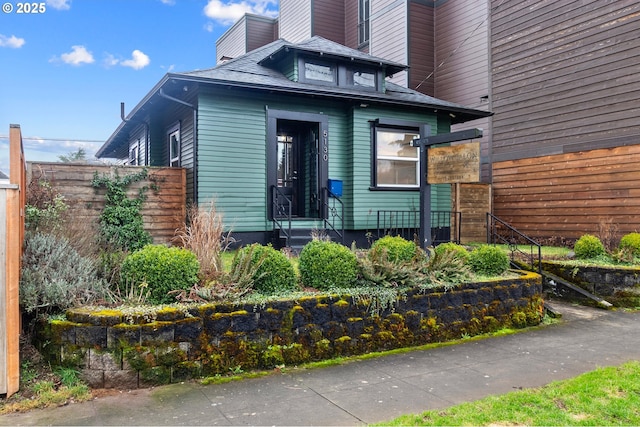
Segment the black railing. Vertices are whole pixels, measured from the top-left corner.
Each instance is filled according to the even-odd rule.
[[[339,238],[341,243],[344,244],[344,205],[340,198],[325,187],[323,201],[324,223],[325,229],[333,232]]]
[[[274,225],[274,229],[279,230],[282,236],[288,240],[291,236],[292,212],[292,201],[287,195],[282,192],[280,188],[274,185],[272,188],[272,218]]]
[[[488,212],[486,218],[487,224],[487,243],[492,244],[503,244],[507,246],[511,253],[511,263],[516,266],[519,266],[516,260],[524,260],[533,270],[537,260],[537,269],[539,274],[542,274],[541,251],[541,245],[531,238],[520,232],[509,224],[489,213]]]
[[[401,211],[381,210],[377,212],[377,236],[378,238],[388,235],[400,236],[408,240],[417,241],[420,229],[420,213],[417,211]],[[430,218],[432,245],[436,245],[440,243],[451,242],[460,243],[460,233],[461,213],[449,211],[431,211]]]

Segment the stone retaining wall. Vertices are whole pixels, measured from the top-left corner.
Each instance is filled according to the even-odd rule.
[[[558,276],[572,283],[577,285],[591,293],[604,298],[615,305],[622,306],[628,305],[637,306],[636,300],[640,299],[640,267],[636,267],[618,266],[609,268],[600,266],[582,266],[578,267],[561,262],[547,261],[542,261],[542,269]],[[576,299],[580,295],[575,295]]]
[[[534,273],[523,272],[521,278],[468,284],[452,290],[437,289],[428,291],[412,290],[398,298],[393,308],[388,308],[375,315],[371,315],[369,302],[348,296],[324,295],[268,303],[263,306],[222,304],[210,304],[187,308],[165,307],[154,313],[125,314],[117,310],[74,309],[67,312],[67,321],[49,321],[44,334],[45,352],[52,361],[79,367],[92,387],[108,387],[131,388],[180,381],[190,378],[230,373],[235,370],[266,369],[284,365],[294,365],[310,361],[443,341],[496,330],[504,326],[522,327],[538,324],[542,317],[543,309],[541,277]]]

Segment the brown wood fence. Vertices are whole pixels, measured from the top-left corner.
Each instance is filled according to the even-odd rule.
[[[20,334],[19,287],[20,266],[24,239],[24,218],[26,194],[26,167],[20,125],[10,125],[9,144],[10,172],[9,181],[0,182],[0,243],[0,261],[4,264],[0,273],[0,394],[10,396],[19,390],[19,338]]]
[[[491,185],[480,183],[457,183],[451,185],[452,205],[452,210],[461,213],[460,234],[460,243],[483,242],[487,242],[486,219],[487,212],[492,212],[492,190]]]
[[[47,180],[55,190],[64,196],[65,201],[69,206],[68,215],[72,218],[74,223],[80,223],[84,226],[92,226],[97,228],[100,215],[104,207],[104,197],[106,190],[92,188],[92,182],[95,171],[101,176],[105,175],[113,177],[115,173],[122,177],[140,172],[144,167],[130,166],[109,166],[89,164],[28,162],[29,182],[33,183],[41,179]],[[184,226],[186,211],[186,174],[183,168],[150,167],[149,177],[145,180],[131,184],[127,191],[130,198],[136,197],[142,186],[150,187],[145,192],[147,198],[141,209],[145,228],[152,236],[154,243],[168,243],[175,235],[176,230]]]
[[[617,230],[617,238],[626,233],[640,231],[640,144],[604,149],[600,149],[493,163],[494,214],[527,235],[541,239],[575,239],[586,233],[598,235],[604,229]]]

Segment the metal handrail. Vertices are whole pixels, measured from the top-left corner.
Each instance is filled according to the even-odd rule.
[[[324,220],[325,229],[330,229],[341,239],[341,243],[344,244],[344,239],[345,235],[344,228],[344,204],[340,198],[326,187],[324,187],[323,208],[323,212],[327,211]],[[339,229],[336,225],[337,220],[339,220]],[[332,205],[329,204],[329,200],[333,201]],[[335,207],[337,203],[339,206]],[[338,214],[338,209],[340,210]]]
[[[287,240],[291,237],[292,219],[292,200],[275,185],[272,185],[272,219],[274,224],[274,228],[280,230],[284,235]],[[279,203],[279,197],[281,197],[284,203]],[[286,221],[286,228],[284,227]]]
[[[487,223],[487,244],[506,244],[511,252],[511,263],[515,265],[515,255],[518,254],[529,260],[529,264],[533,270],[535,264],[534,262],[537,256],[538,273],[542,275],[541,250],[541,245],[536,241],[522,233],[507,223],[487,211],[486,221]],[[520,247],[529,245],[529,253],[520,249]]]

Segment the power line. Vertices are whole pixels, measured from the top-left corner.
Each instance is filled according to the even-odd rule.
[[[106,140],[89,140],[85,139],[67,138],[58,138],[36,137],[26,137],[22,136],[22,140],[38,141],[43,140],[49,141],[64,142],[74,142],[97,143],[104,143]],[[0,139],[8,139],[10,135],[0,135]]]

